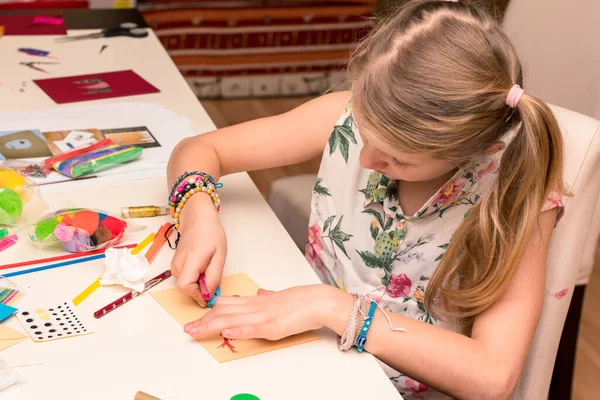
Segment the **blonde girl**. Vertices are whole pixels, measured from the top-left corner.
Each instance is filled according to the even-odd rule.
[[[373,353],[405,399],[424,398],[506,399],[514,390],[528,353],[542,307],[548,244],[562,207],[563,142],[554,115],[541,100],[524,92],[521,66],[514,48],[494,20],[469,2],[411,1],[379,24],[354,50],[348,66],[351,90],[323,95],[285,114],[244,123],[181,141],[171,156],[168,174],[171,183],[187,171],[203,171],[216,179],[227,174],[294,164],[323,154],[318,178],[315,182],[306,257],[324,284],[294,287],[280,292],[263,291],[250,298],[220,298],[207,316],[186,326],[186,332],[195,337],[220,334],[230,338],[277,338],[324,327],[337,332],[341,351],[355,347]],[[211,296],[220,282],[226,255],[226,236],[208,195],[192,195],[179,215],[181,237],[172,265],[180,289],[205,305],[198,279],[203,273]],[[285,259],[280,266],[285,274]]]

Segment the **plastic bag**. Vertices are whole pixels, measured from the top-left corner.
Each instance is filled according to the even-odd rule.
[[[15,170],[4,166],[0,163],[0,226],[22,226],[27,225],[38,219],[48,207],[41,197],[37,185],[29,179],[23,176]]]
[[[8,278],[0,275],[0,304],[10,305],[14,303],[18,298],[20,296],[24,294],[24,290]]]
[[[143,149],[140,147],[128,145],[116,145],[109,141],[103,146],[98,146],[105,141],[98,143],[84,151],[79,150],[71,153],[67,153],[61,156],[61,159],[53,164],[53,168],[58,172],[70,178],[76,178],[90,174],[100,172],[111,168],[134,160],[138,158],[142,155]],[[71,158],[66,158],[70,154],[74,156]]]
[[[142,230],[142,226],[102,211],[86,208],[76,208],[74,209],[64,209],[46,215],[36,223],[28,227],[29,237],[36,247],[45,249],[55,247],[62,247],[66,252],[77,253],[106,248],[113,246],[121,241],[126,232]]]

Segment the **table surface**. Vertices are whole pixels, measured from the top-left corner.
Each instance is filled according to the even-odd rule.
[[[338,351],[332,334],[324,331],[322,340],[219,365],[200,345],[188,337],[177,323],[151,297],[146,294],[99,320],[92,319],[93,312],[126,292],[122,287],[102,287],[77,308],[77,312],[96,331],[91,335],[37,344],[29,339],[1,352],[0,357],[12,365],[43,364],[18,370],[25,381],[0,393],[2,399],[26,399],[39,398],[82,399],[132,399],[138,389],[156,395],[170,391],[182,399],[228,399],[235,394],[245,392],[253,393],[263,399],[352,398],[371,397],[396,400],[400,397],[373,357],[353,351],[342,353]],[[111,45],[100,57],[97,53],[103,41],[55,45],[50,37],[4,37],[0,42],[0,111],[52,109],[59,107],[33,84],[24,93],[7,90],[8,84],[43,77],[40,73],[18,65],[18,61],[6,55],[23,46],[47,49],[59,56],[62,63],[52,76],[63,76],[131,68],[161,90],[159,94],[96,101],[92,104],[139,101],[158,103],[181,115],[190,117],[195,131],[201,133],[215,128],[208,116],[162,48],[152,32],[146,39],[115,38],[105,42]],[[318,283],[318,279],[246,174],[237,174],[223,178],[225,185],[221,192],[223,207],[221,218],[227,232],[229,251],[225,275],[244,271],[261,286],[278,290],[295,285]],[[122,206],[140,204],[160,204],[167,194],[164,175],[153,179],[83,187],[75,191],[58,191],[47,195],[45,200],[57,208],[66,201],[118,213]],[[103,273],[103,263],[101,260],[22,276],[13,279],[27,291],[16,305],[22,309],[50,306],[72,298]],[[0,264],[51,256],[52,251],[36,249],[23,241],[3,252]],[[127,243],[138,242],[166,221],[165,217],[141,220],[148,227],[125,237]],[[165,247],[154,262],[148,276],[154,276],[169,267],[172,251]],[[175,286],[173,278],[154,288],[160,290]],[[23,332],[16,318],[4,323]]]

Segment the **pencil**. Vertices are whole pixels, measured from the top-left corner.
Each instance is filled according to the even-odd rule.
[[[23,270],[5,274],[2,275],[5,277],[11,277],[16,276],[57,268],[95,260],[100,259],[105,257],[104,253],[96,255],[93,256],[74,259],[59,263]]]
[[[104,253],[106,249],[95,250],[86,252],[70,254],[46,258],[15,263],[11,264],[1,265],[0,270],[20,267],[51,262],[64,260],[83,257],[96,254]],[[131,245],[119,246],[114,248],[132,248],[136,247],[136,244],[129,244]]]
[[[166,241],[166,233],[171,225],[170,223],[164,223],[158,231],[151,246],[146,253],[145,256],[149,263],[152,263],[159,251]]]
[[[138,296],[142,293],[148,290],[154,286],[171,277],[171,270],[166,270],[152,279],[145,283],[144,291],[139,292],[135,291],[131,291],[123,296],[112,302],[94,313],[94,317],[98,319],[109,313],[117,308],[130,301]]]

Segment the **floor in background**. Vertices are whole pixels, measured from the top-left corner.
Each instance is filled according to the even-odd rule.
[[[600,388],[600,319],[598,312],[593,310],[600,310],[600,267],[596,267],[591,277],[587,288],[584,303],[578,343],[577,356],[573,386],[573,400],[595,400],[599,398]],[[276,115],[287,111],[309,100],[309,98],[277,98],[273,99],[231,100],[203,101],[202,104],[218,128],[243,122],[248,120]],[[250,176],[265,198],[272,182],[282,177],[305,173],[316,173],[319,167],[320,158],[297,165],[251,172]],[[600,265],[600,250],[596,257],[596,266]]]

